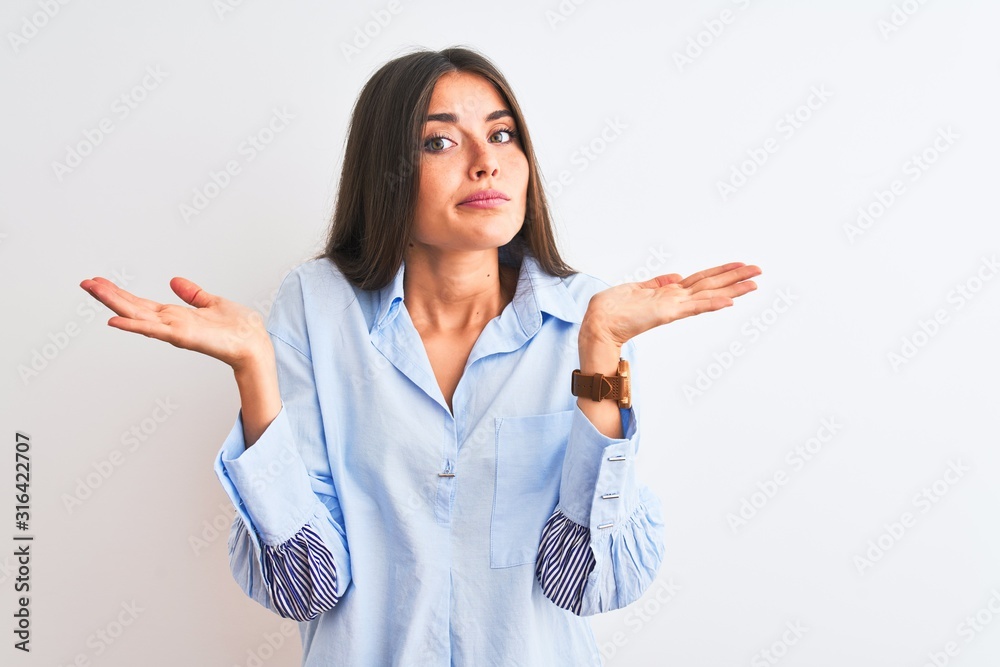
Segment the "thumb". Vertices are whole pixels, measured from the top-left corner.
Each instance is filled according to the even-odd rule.
[[[210,305],[214,299],[214,296],[204,291],[196,284],[191,281],[181,277],[174,277],[170,282],[171,289],[185,302],[195,307],[200,308]]]

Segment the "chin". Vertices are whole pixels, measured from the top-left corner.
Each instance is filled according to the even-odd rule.
[[[502,245],[508,242],[518,233],[523,225],[522,221],[491,219],[493,220],[484,221],[479,229],[481,236],[496,242],[496,245]]]

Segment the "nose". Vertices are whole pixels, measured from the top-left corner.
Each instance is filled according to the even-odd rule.
[[[470,174],[473,179],[479,179],[484,175],[493,176],[497,175],[499,167],[499,161],[497,157],[495,148],[488,141],[476,141],[471,143]]]

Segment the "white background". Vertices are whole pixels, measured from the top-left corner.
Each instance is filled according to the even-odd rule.
[[[212,469],[213,457],[236,417],[238,398],[230,370],[219,362],[104,325],[111,313],[77,287],[83,278],[118,275],[133,294],[178,303],[167,283],[176,274],[264,312],[285,271],[317,251],[327,230],[353,100],[375,68],[414,47],[473,46],[492,58],[511,82],[527,117],[548,186],[561,249],[571,265],[613,283],[739,261],[760,265],[759,289],[727,309],[641,334],[636,382],[645,408],[640,476],[664,502],[668,552],[657,583],[636,605],[592,619],[607,665],[910,665],[995,666],[1000,660],[1000,552],[997,432],[1000,233],[997,229],[999,5],[988,2],[675,2],[419,3],[401,0],[395,15],[382,3],[71,2],[65,5],[17,0],[0,12],[4,144],[0,169],[0,263],[3,273],[3,474],[0,573],[2,664],[190,665],[299,665],[298,631],[244,596],[229,573],[225,541],[233,511]],[[16,429],[32,436],[32,653],[13,650],[13,440]],[[242,171],[188,223],[179,212],[228,160],[238,160]],[[295,117],[251,162],[239,145],[267,125],[277,107]],[[107,118],[113,128],[68,174],[55,167]],[[121,616],[130,622],[110,645],[97,638]],[[148,68],[163,73],[157,85],[140,89]],[[803,446],[814,450],[800,466],[787,456]],[[120,97],[143,98],[124,116]],[[859,207],[876,215],[858,225]],[[143,440],[121,439],[134,426]]]

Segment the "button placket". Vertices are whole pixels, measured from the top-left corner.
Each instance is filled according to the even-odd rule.
[[[600,499],[607,500],[611,500],[620,499],[620,493],[617,491],[603,493]],[[610,462],[625,462],[627,459],[626,455],[618,454],[607,456],[606,460]],[[597,529],[604,529],[613,527],[614,523],[613,521],[609,522],[605,522],[597,525]]]
[[[457,457],[457,421],[448,410],[441,410],[443,430],[442,431],[443,465],[436,474],[438,478],[435,502],[435,518],[438,523],[445,525],[450,524],[451,520],[453,498],[456,481]]]

